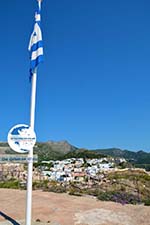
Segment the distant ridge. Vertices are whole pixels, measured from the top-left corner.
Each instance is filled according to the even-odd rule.
[[[52,141],[50,140],[46,142],[37,142],[35,147],[34,148],[34,153],[39,155],[38,156],[40,161],[43,160],[48,160],[52,159],[55,160],[65,158],[70,156],[73,157],[81,156],[81,155],[85,157],[100,157],[100,155],[104,155],[108,156],[125,158],[128,161],[134,164],[135,165],[145,168],[150,168],[150,153],[146,152],[142,150],[136,152],[127,150],[123,150],[118,148],[98,149],[94,150],[83,149],[85,148],[80,149],[72,145],[68,142],[66,140],[60,141]],[[15,152],[9,148],[8,143],[6,142],[0,142],[0,154],[15,154]]]
[[[146,152],[142,150],[135,152],[127,150],[122,150],[118,148],[110,148],[108,149],[98,149],[94,150],[95,152],[108,155],[114,157],[121,157],[127,159],[127,160],[135,162],[137,164],[150,164],[150,153]]]

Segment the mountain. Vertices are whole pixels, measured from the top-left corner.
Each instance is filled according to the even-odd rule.
[[[116,148],[110,148],[108,149],[98,149],[94,150],[95,152],[108,155],[114,157],[120,157],[124,158],[128,160],[135,161],[137,163],[143,163],[147,164],[148,162],[150,165],[150,153],[145,152],[141,150],[142,151],[135,152],[127,150],[123,150]]]
[[[77,150],[78,149],[74,146],[70,144],[66,141],[61,141],[57,142],[51,141],[47,141],[49,142],[42,142],[44,143],[38,142],[34,148],[34,153],[37,154],[41,162],[43,160],[47,160],[51,159],[56,160],[62,157],[66,154],[73,151]]]
[[[38,155],[40,161],[53,159],[54,160],[65,158],[73,157],[75,158],[79,157],[88,158],[99,158],[103,156],[111,156],[115,158],[118,157],[124,158],[136,166],[146,168],[150,168],[150,153],[149,153],[142,151],[135,152],[127,150],[122,150],[118,148],[101,149],[91,150],[84,149],[80,149],[72,145],[66,141],[59,141],[57,142],[53,141],[50,141],[46,142],[37,142],[34,148],[34,154]],[[15,152],[9,148],[8,144],[5,142],[0,142],[0,154],[15,154]]]
[[[78,149],[74,146],[70,144],[66,141],[59,141],[57,142],[53,141],[49,141],[47,142],[37,142],[34,148],[34,154],[37,154],[38,156],[40,161],[43,160],[49,160],[51,159],[56,160],[68,153],[74,151]],[[16,152],[11,149],[10,149],[7,142],[0,142],[0,154],[16,154]]]
[[[63,153],[67,153],[78,149],[78,148],[72,145],[66,141],[59,141],[57,142],[53,141],[49,141],[45,143],[47,144],[47,145],[51,147],[54,151],[59,151]]]
[[[136,166],[146,168],[150,168],[150,153],[142,151],[142,150],[135,152],[127,150],[123,150],[116,148],[111,148],[107,149],[97,149],[93,151],[96,151],[97,153],[104,154],[114,157],[114,158],[119,157],[124,158],[128,161],[135,165]]]

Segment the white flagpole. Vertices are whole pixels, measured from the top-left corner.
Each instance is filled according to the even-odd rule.
[[[31,225],[32,211],[32,182],[33,164],[33,148],[29,151],[28,158],[28,167],[27,182],[27,186],[26,203],[26,225]],[[35,111],[36,93],[36,87],[37,73],[37,69],[36,67],[32,75],[32,86],[31,95],[30,112],[30,126],[34,132],[35,115]],[[42,0],[37,0],[39,5],[39,8],[41,8],[41,4]]]
[[[28,158],[28,166],[27,181],[27,185],[26,202],[26,225],[31,225],[32,209],[32,180],[33,162],[33,148],[29,151]],[[33,130],[34,130],[35,114],[35,110],[36,92],[36,84],[37,74],[37,70],[36,68],[32,76],[32,84],[31,97],[30,114],[30,125]]]

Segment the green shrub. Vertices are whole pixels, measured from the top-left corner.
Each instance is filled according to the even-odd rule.
[[[112,193],[110,192],[102,192],[100,190],[97,196],[98,200],[105,201],[111,201],[112,199]]]
[[[46,180],[43,180],[45,181],[33,181],[32,188],[33,186],[33,190],[38,189],[47,189],[48,187],[48,182],[50,181]]]
[[[65,193],[66,192],[66,188],[64,186],[60,185],[59,186],[55,185],[52,185],[48,187],[47,191],[58,193]]]
[[[71,187],[68,192],[69,195],[82,196],[82,193],[78,190],[75,188]]]
[[[10,180],[6,181],[0,182],[0,188],[7,188],[18,189],[19,187],[19,181],[17,180]]]
[[[145,201],[144,199],[144,205],[146,206],[150,206],[150,199],[146,199]]]

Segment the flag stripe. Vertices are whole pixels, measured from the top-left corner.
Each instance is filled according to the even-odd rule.
[[[36,60],[37,57],[41,55],[43,55],[43,48],[39,48],[35,51],[32,51],[31,60]]]
[[[31,52],[35,51],[39,48],[43,48],[43,43],[44,42],[40,41],[36,43],[31,46],[31,51],[30,49]]]
[[[32,74],[37,65],[38,64],[42,61],[43,61],[43,55],[39,55],[35,60],[32,60],[31,67],[30,68],[32,71],[31,70]]]

